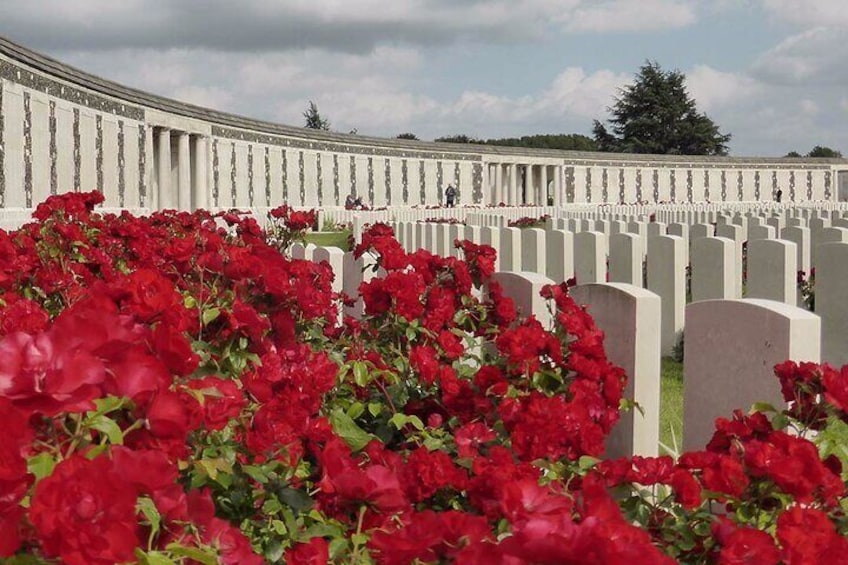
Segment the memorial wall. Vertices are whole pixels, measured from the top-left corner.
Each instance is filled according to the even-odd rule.
[[[132,89],[85,73],[0,38],[0,219],[4,226],[28,217],[31,209],[51,194],[99,189],[106,195],[105,207],[142,213],[158,209],[241,208],[260,212],[284,202],[297,207],[339,208],[351,192],[374,209],[438,205],[448,184],[455,186],[459,205],[565,205],[571,203],[703,202],[772,200],[779,188],[785,201],[837,200],[848,177],[848,159],[825,159],[697,157],[576,152],[435,143],[339,134],[264,122],[186,104]]]

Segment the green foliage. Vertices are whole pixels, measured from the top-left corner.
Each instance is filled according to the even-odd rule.
[[[506,138],[493,138],[485,140],[464,134],[455,135],[436,138],[436,142],[475,144],[514,147],[559,150],[590,151],[598,151],[598,145],[592,138],[579,134],[539,134],[523,136],[519,138],[514,137]]]
[[[560,150],[591,151],[598,151],[598,144],[591,138],[581,134],[538,134],[513,138],[489,139],[484,142],[489,145]]]
[[[419,138],[413,133],[409,132],[405,132],[400,134],[396,136],[397,139],[414,140],[419,140]]]
[[[328,131],[330,128],[330,123],[328,119],[322,117],[319,112],[317,106],[314,101],[310,100],[307,110],[302,113],[305,119],[305,127],[309,129],[323,130]]]
[[[678,71],[663,71],[656,62],[647,61],[636,76],[634,83],[621,89],[613,107],[607,109],[612,115],[609,121],[611,125],[610,131],[598,120],[594,120],[593,133],[599,150],[611,152],[692,155],[726,155],[730,135],[721,133],[717,125],[709,118],[697,110],[695,102],[688,93],[685,86],[685,75]]]
[[[481,139],[463,134],[458,134],[456,135],[448,136],[436,138],[434,141],[437,142],[449,143],[470,144],[484,144],[485,142]]]
[[[822,158],[843,158],[842,152],[826,146],[817,145],[807,153],[803,155],[796,151],[792,151],[787,154],[786,157],[801,158],[799,157]]]

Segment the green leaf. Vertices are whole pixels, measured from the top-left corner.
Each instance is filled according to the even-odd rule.
[[[346,538],[337,538],[332,540],[329,544],[329,554],[331,559],[336,559],[342,555],[348,548],[348,542]]]
[[[187,547],[176,543],[167,545],[166,550],[170,552],[175,556],[180,557],[185,557],[199,562],[205,565],[218,565],[218,559],[216,554],[206,550],[194,547]]]
[[[357,385],[361,387],[365,387],[369,383],[369,379],[368,370],[366,363],[361,361],[353,361],[353,369],[354,381]]]
[[[89,416],[100,414],[105,414],[122,408],[126,404],[127,400],[125,397],[108,396],[100,398],[94,400],[96,410],[87,414]]]
[[[158,533],[160,528],[161,520],[160,514],[153,501],[147,497],[140,497],[138,500],[136,505],[138,510],[141,511],[149,523],[151,529],[148,540],[148,547],[152,546],[153,541]]]
[[[220,316],[221,312],[220,308],[215,307],[204,310],[202,314],[202,319],[203,325],[207,325],[214,321]]]
[[[312,507],[314,502],[307,493],[299,489],[295,489],[290,487],[285,487],[279,490],[278,496],[281,502],[287,505],[297,514]]]
[[[355,402],[349,407],[347,411],[347,415],[354,420],[364,413],[365,407],[361,402]]]
[[[601,460],[588,456],[581,456],[578,461],[578,467],[581,472],[586,472],[593,468]]]
[[[344,440],[353,451],[358,451],[365,447],[375,437],[361,429],[341,408],[338,408],[330,414],[329,419],[336,434]]]
[[[91,428],[99,431],[107,436],[111,444],[116,445],[123,445],[123,432],[116,422],[107,416],[100,414],[102,415],[96,415],[88,420],[87,425]]]
[[[258,466],[245,465],[241,467],[242,471],[250,477],[257,482],[261,484],[265,484],[269,481],[266,471],[262,467]]]
[[[379,403],[375,402],[368,403],[368,410],[370,414],[374,417],[379,416],[383,409],[383,405]]]
[[[396,413],[389,421],[396,429],[401,430],[408,424],[413,426],[416,430],[421,431],[424,429],[424,423],[416,416],[410,416],[400,413]]]
[[[50,475],[55,467],[56,463],[51,454],[44,452],[30,458],[27,463],[28,471],[34,475],[37,481],[42,479]]]
[[[758,402],[752,405],[751,412],[773,413],[777,412],[776,408],[772,404],[764,402]]]

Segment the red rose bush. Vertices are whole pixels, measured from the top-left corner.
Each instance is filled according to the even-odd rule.
[[[789,407],[727,415],[704,450],[670,457],[603,460],[605,439],[618,420],[626,376],[605,357],[602,334],[562,284],[543,290],[556,316],[552,332],[533,318],[517,317],[515,306],[492,278],[494,250],[458,240],[463,259],[405,252],[386,225],[371,226],[354,252],[376,256],[375,276],[360,286],[365,315],[357,319],[337,315],[353,298],[331,292],[334,274],[327,265],[291,259],[280,252],[314,222],[314,214],[276,208],[268,232],[242,213],[160,212],[146,218],[94,213],[103,196],[92,193],[54,196],[37,208],[34,222],[0,237],[0,557],[23,563],[287,563],[478,563],[482,564],[643,563],[844,563],[848,554],[845,484],[833,430],[848,420],[848,369],[788,362],[775,368]]]

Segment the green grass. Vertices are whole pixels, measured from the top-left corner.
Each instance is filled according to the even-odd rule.
[[[325,247],[336,247],[345,251],[349,251],[348,240],[351,232],[347,230],[336,232],[314,233],[308,233],[305,237],[306,243],[312,243],[318,246]]]
[[[670,358],[663,358],[661,368],[660,430],[660,455],[669,452],[661,446],[666,446],[679,454],[682,450],[683,424],[683,364],[675,361]]]

